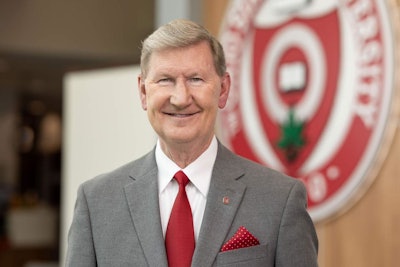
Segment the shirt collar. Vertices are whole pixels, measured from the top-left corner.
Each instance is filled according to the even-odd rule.
[[[208,148],[193,162],[183,169],[183,171],[189,178],[191,182],[201,193],[205,197],[207,196],[211,179],[212,172],[215,160],[217,155],[218,145],[217,141],[215,136],[214,136]],[[159,139],[157,142],[155,154],[158,168],[159,194],[167,187],[167,186],[177,171],[182,169],[177,165],[169,158],[165,154],[162,150],[160,146]]]

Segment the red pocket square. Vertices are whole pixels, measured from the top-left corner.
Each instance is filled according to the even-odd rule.
[[[244,226],[240,226],[236,233],[235,233],[233,237],[224,244],[221,249],[221,252],[237,249],[253,246],[255,246],[260,244],[258,239],[251,234]]]

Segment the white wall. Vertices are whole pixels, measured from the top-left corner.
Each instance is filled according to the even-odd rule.
[[[155,0],[155,25],[157,29],[160,26],[165,24],[174,19],[181,18],[190,19],[198,23],[203,23],[202,18],[203,11],[202,8],[203,4],[202,1],[194,0],[167,0],[169,1],[161,0]]]
[[[60,266],[64,266],[63,261],[66,249],[67,234],[72,218],[77,189],[80,183],[101,173],[109,171],[127,162],[137,158],[152,149],[156,140],[156,136],[148,122],[146,112],[141,109],[137,86],[138,66],[71,73],[66,76],[64,82],[63,139],[62,186],[61,245]]]

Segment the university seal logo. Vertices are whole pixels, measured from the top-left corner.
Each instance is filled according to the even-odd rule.
[[[220,127],[223,140],[236,153],[302,180],[306,186],[308,193],[309,210],[314,221],[325,219],[343,209],[364,188],[370,183],[370,171],[376,164],[383,142],[388,139],[388,121],[393,109],[392,101],[394,94],[394,59],[393,39],[387,8],[383,0],[328,0],[322,1],[300,0],[233,0],[222,27],[221,39],[226,55],[228,69],[232,78],[231,95],[227,106],[220,114]]]

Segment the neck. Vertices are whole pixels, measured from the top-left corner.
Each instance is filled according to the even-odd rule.
[[[188,143],[177,143],[171,144],[164,141],[160,139],[160,146],[164,153],[174,162],[182,169],[186,167],[191,163],[197,159],[204,151],[206,151],[211,143],[212,139],[211,137],[207,142],[203,142],[198,144]]]

